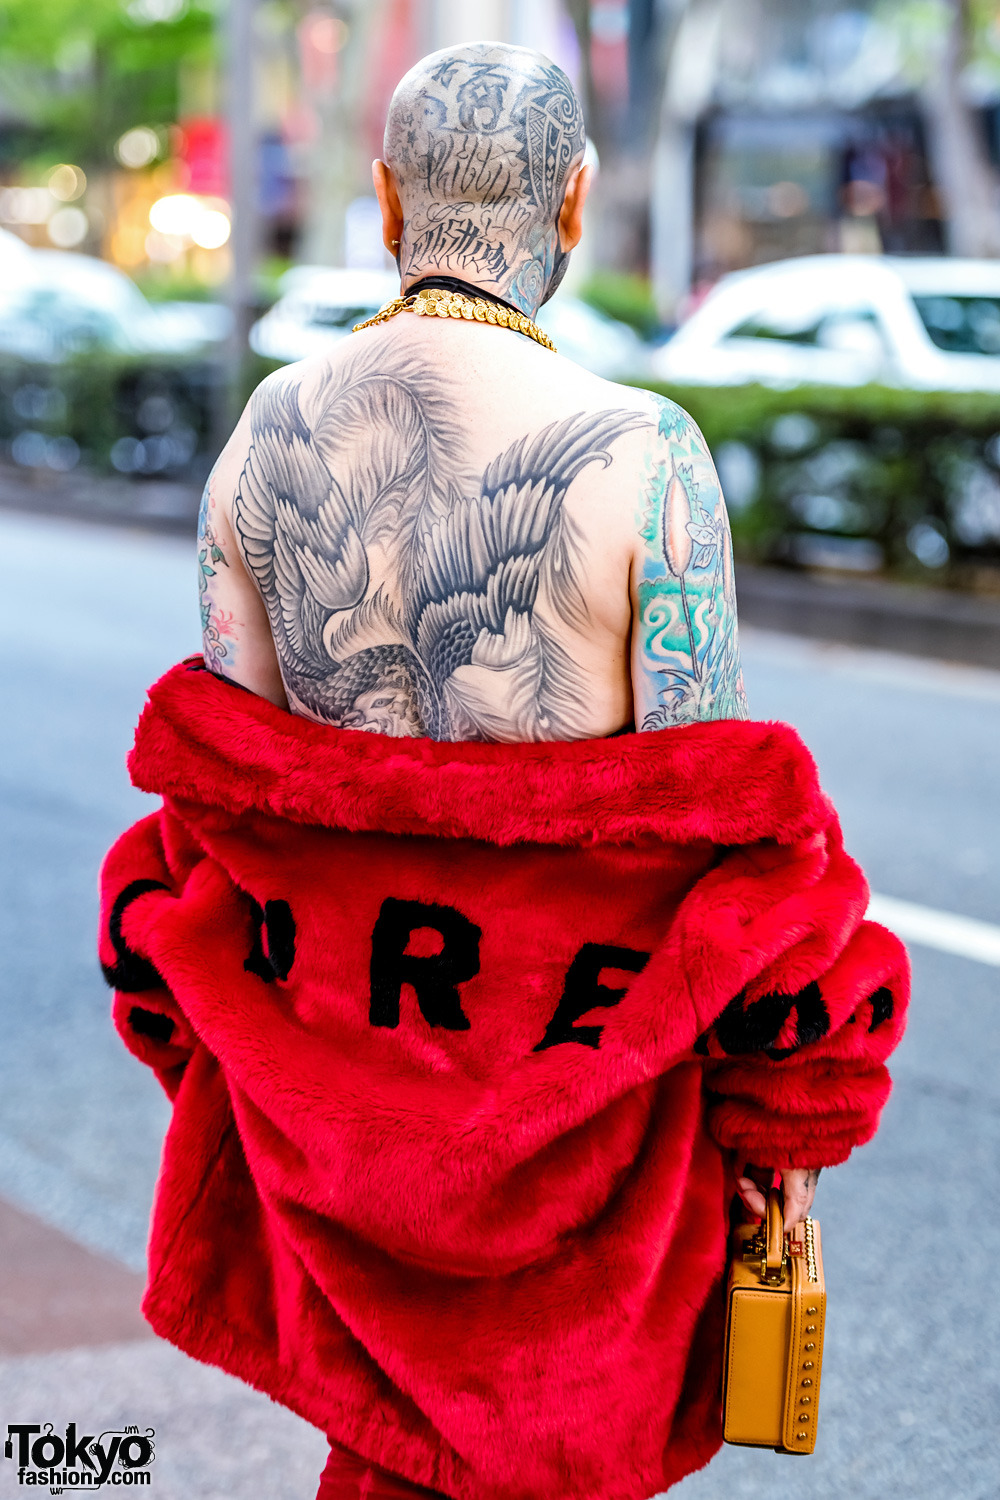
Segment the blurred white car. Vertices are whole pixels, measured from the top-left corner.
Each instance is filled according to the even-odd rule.
[[[582,300],[560,291],[538,311],[537,322],[554,342],[560,354],[601,377],[614,380],[622,378],[640,379],[650,373],[648,347],[629,326],[598,311]]]
[[[354,325],[372,316],[382,305],[399,295],[399,278],[392,272],[346,270],[303,266],[286,273],[280,285],[281,298],[253,327],[250,334],[251,346],[258,354],[277,361],[290,362],[323,352],[351,332]],[[537,321],[565,356],[606,378],[648,374],[648,352],[632,329],[598,312],[576,298],[559,293],[539,313]]]
[[[22,244],[23,253],[3,255],[0,282],[0,353],[53,364],[69,355],[97,351],[185,355],[198,353],[225,338],[230,316],[225,308],[210,304],[170,302],[151,304],[131,279],[114,266],[90,256],[66,251],[30,248]]]
[[[17,235],[9,231],[0,229],[0,270],[5,275],[11,269],[26,262],[32,254],[31,248]]]
[[[393,271],[351,270],[302,265],[286,273],[279,284],[280,297],[264,316],[254,324],[250,332],[250,343],[255,352],[269,359],[287,363],[321,353],[351,332],[354,324],[370,317],[383,305],[399,295],[399,278]]]
[[[873,381],[913,389],[1000,392],[1000,263],[982,260],[835,255],[802,257],[756,267],[724,277],[668,342],[652,355],[653,374],[665,381],[719,385],[759,382],[780,388],[809,383],[849,386]]]

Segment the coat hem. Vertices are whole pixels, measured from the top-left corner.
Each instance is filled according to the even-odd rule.
[[[436,1447],[395,1421],[390,1408],[380,1411],[381,1440],[373,1440],[371,1422],[316,1386],[304,1387],[302,1369],[284,1371],[265,1347],[240,1340],[239,1346],[225,1323],[201,1312],[193,1317],[188,1302],[180,1307],[154,1285],[147,1289],[141,1310],[155,1333],[188,1356],[235,1377],[315,1427],[328,1438],[374,1464],[419,1485],[440,1491],[454,1500],[490,1500],[503,1493],[471,1484],[469,1476],[460,1477],[458,1467],[443,1443]],[[638,1487],[605,1492],[600,1500],[653,1500],[708,1464],[722,1447],[721,1433],[704,1431],[696,1437],[685,1433],[685,1458],[677,1468],[666,1464],[662,1478],[647,1481],[655,1488]],[[422,1450],[422,1459],[414,1458],[415,1446]]]

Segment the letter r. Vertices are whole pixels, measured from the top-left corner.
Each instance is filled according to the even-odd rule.
[[[479,973],[479,944],[482,930],[452,906],[387,898],[382,904],[373,932],[370,969],[370,1025],[391,1028],[399,1026],[401,988],[407,982],[414,988],[421,1012],[430,1026],[456,1030],[468,1030],[471,1024],[462,1010],[457,985]],[[438,932],[444,942],[440,952],[432,956],[407,955],[406,949],[413,932],[425,926]]]

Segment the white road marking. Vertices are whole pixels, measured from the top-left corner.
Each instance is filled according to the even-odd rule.
[[[1000,967],[1000,926],[879,894],[872,894],[867,914],[869,918],[888,927],[904,940],[994,966]]]

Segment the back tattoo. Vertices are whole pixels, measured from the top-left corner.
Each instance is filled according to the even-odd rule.
[[[550,618],[583,624],[588,611],[578,579],[581,538],[562,505],[571,482],[590,464],[611,464],[610,444],[650,420],[633,411],[580,412],[522,437],[475,473],[443,379],[404,349],[387,350],[381,341],[330,372],[308,398],[288,379],[270,380],[251,400],[251,445],[234,504],[240,546],[266,607],[288,692],[304,710],[330,725],[437,739],[573,739],[584,733],[585,678],[535,609],[542,595]],[[386,561],[378,571],[386,581],[372,587],[372,552]]]

